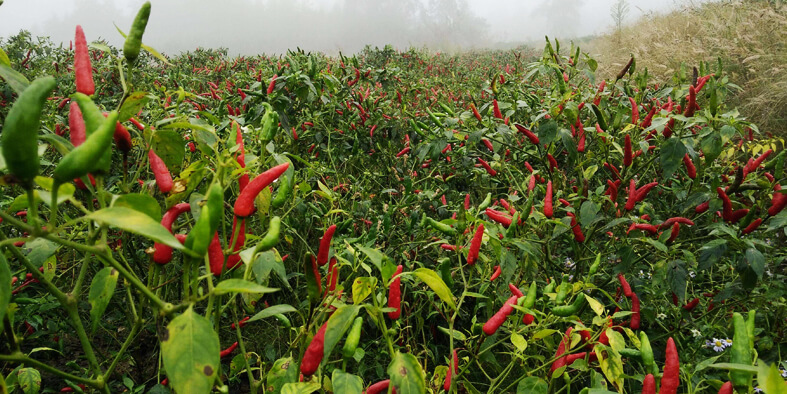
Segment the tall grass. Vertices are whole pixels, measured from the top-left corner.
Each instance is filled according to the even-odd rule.
[[[715,64],[719,56],[732,81],[743,89],[732,98],[742,114],[759,125],[761,131],[787,136],[787,3],[781,0],[761,1],[724,0],[704,3],[693,1],[685,1],[680,8],[668,14],[647,14],[635,22],[624,26],[619,36],[614,32],[591,41],[589,52],[599,60],[599,71],[603,77],[614,77],[632,53],[637,57],[637,69],[647,68],[657,81],[668,81],[684,62],[690,68],[702,60]]]

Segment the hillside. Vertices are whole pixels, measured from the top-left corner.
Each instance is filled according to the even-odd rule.
[[[780,1],[744,1],[736,0],[701,4],[690,4],[668,14],[651,14],[625,26],[619,36],[614,33],[599,37],[592,41],[588,50],[599,62],[599,74],[603,77],[613,77],[625,63],[632,52],[636,56],[638,68],[648,68],[650,74],[659,82],[668,82],[684,62],[689,70],[701,60],[715,64],[720,57],[733,83],[742,89],[732,97],[731,104],[737,105],[741,113],[760,126],[761,131],[787,136],[787,69],[784,65],[787,57],[787,3]]]

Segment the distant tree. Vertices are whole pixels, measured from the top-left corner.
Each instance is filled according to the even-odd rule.
[[[613,19],[615,26],[618,43],[620,43],[622,25],[625,18],[628,13],[629,9],[629,5],[626,0],[617,0],[613,5],[611,9],[611,15]]]

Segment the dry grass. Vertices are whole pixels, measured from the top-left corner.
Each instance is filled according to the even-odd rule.
[[[760,1],[725,0],[718,2],[700,4],[689,1],[678,10],[667,14],[647,15],[635,22],[624,27],[619,38],[616,33],[600,37],[591,43],[589,52],[599,61],[599,73],[603,78],[613,77],[627,61],[630,53],[636,54],[638,71],[647,68],[656,81],[668,81],[684,62],[690,67],[697,65],[701,61],[709,61],[714,71],[717,57],[721,57],[725,71],[733,82],[744,89],[733,98],[733,105],[737,105],[742,113],[760,126],[760,130],[787,136],[787,5],[783,0]]]

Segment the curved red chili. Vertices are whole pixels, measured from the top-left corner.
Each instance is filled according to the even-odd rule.
[[[546,195],[544,201],[544,215],[548,218],[553,218],[553,191],[552,182],[551,180],[547,182],[546,191]]]
[[[494,334],[500,326],[504,323],[506,319],[514,310],[512,305],[516,304],[518,296],[513,294],[504,304],[483,326],[483,331],[486,335],[490,336]]]
[[[672,337],[670,337],[667,342],[666,350],[665,361],[659,394],[676,394],[679,386],[679,380],[680,369],[678,352],[674,341]]]
[[[246,217],[252,214],[254,210],[254,201],[257,195],[266,187],[285,172],[289,166],[289,162],[285,162],[266,171],[254,178],[240,193],[234,205],[234,214],[239,217]]]
[[[479,224],[475,232],[470,245],[468,252],[467,263],[470,265],[474,265],[477,259],[483,237],[484,231],[484,224]]]
[[[334,234],[336,230],[336,225],[330,225],[326,231],[321,239],[317,257],[317,261],[320,266],[324,265],[328,262],[328,258],[329,254],[331,241]]]
[[[388,313],[389,318],[394,320],[399,318],[401,313],[401,278],[396,276],[401,274],[403,270],[403,265],[398,265],[394,274],[395,279],[392,282],[389,287],[388,307],[397,309],[396,310]]]
[[[304,376],[311,376],[316,372],[321,362],[323,357],[325,333],[327,328],[327,320],[320,328],[315,335],[306,350],[303,357],[300,368],[301,372]]]
[[[155,153],[153,149],[149,149],[149,163],[159,189],[163,193],[169,193],[173,186],[172,176],[163,160]]]
[[[627,167],[631,166],[633,160],[632,153],[632,147],[631,138],[629,134],[626,134],[624,138],[624,156],[623,165]]]

